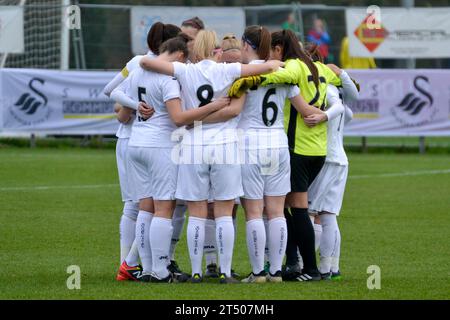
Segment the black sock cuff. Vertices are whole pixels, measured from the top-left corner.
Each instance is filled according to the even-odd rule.
[[[293,214],[308,214],[308,208],[291,208],[292,215]]]

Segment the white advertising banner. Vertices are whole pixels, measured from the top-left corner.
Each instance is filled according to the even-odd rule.
[[[345,134],[353,136],[450,136],[450,70],[432,70],[428,69],[402,70],[396,69],[380,70],[348,70],[349,75],[360,83],[361,88],[359,101],[349,104],[354,113],[354,118],[345,128]]]
[[[24,28],[23,11],[23,7],[17,6],[0,6],[0,53],[23,53],[24,49]]]
[[[58,71],[54,70],[31,69],[0,69],[0,106],[1,116],[0,129],[9,132],[19,131],[24,132],[40,132],[50,134],[115,134],[118,124],[113,109],[113,102],[102,93],[102,89],[114,76],[115,72]]]
[[[103,87],[112,79],[116,72],[81,71],[62,71],[31,69],[0,69],[0,131],[7,132],[27,133],[92,135],[96,134],[115,135],[118,125],[113,109],[113,102],[102,93]],[[450,70],[434,70],[426,69],[408,70],[392,69],[388,70],[376,69],[374,70],[348,70],[350,76],[360,83],[361,88],[359,100],[349,105],[354,113],[354,119],[345,127],[345,134],[351,136],[450,136]]]
[[[443,58],[450,57],[450,7],[440,8],[384,8],[374,10],[372,14],[368,15],[368,9],[346,9],[346,24],[350,55],[358,57],[393,58]]]
[[[147,40],[147,35],[148,31],[155,22],[160,22],[174,24],[180,26],[182,22],[191,18],[197,16],[204,22],[206,28],[215,30],[220,38],[227,33],[233,33],[240,37],[244,31],[246,25],[245,18],[245,13],[243,9],[235,7],[231,8],[221,7],[169,7],[147,6],[134,6],[131,10],[131,28],[132,52],[135,54],[144,54],[148,51]]]

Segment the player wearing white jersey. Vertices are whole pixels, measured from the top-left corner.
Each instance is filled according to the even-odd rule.
[[[119,179],[124,205],[123,213],[120,224],[121,260],[121,266],[116,280],[135,280],[134,274],[140,274],[141,268],[139,265],[139,256],[135,241],[136,229],[136,222],[139,218],[138,214],[139,210],[139,204],[134,194],[130,163],[128,156],[128,144],[131,133],[132,124],[135,117],[135,111],[128,108],[120,108],[118,112],[118,118],[120,122],[118,130],[116,135],[118,139],[116,147],[116,156],[119,175]],[[176,26],[159,22],[152,25],[147,36],[147,42],[149,49],[147,56],[151,58],[156,57],[159,52],[159,46],[165,41],[176,36],[182,30]],[[143,55],[137,55],[130,60],[126,65],[105,87],[103,91],[105,95],[110,96],[111,92],[125,80],[131,72],[139,67],[139,62]],[[154,112],[151,108],[150,113]],[[124,261],[127,260],[128,264]]]
[[[207,203],[210,187],[214,201],[214,211],[216,219],[216,238],[219,254],[219,262],[221,271],[220,282],[225,283],[237,282],[231,275],[231,267],[234,239],[234,229],[231,216],[235,198],[240,197],[242,193],[241,171],[238,161],[237,134],[236,135],[237,117],[242,107],[243,98],[232,102],[232,106],[224,108],[212,115],[210,122],[186,131],[182,140],[176,197],[187,201],[190,214],[187,230],[187,238],[192,267],[192,282],[202,282],[202,262],[207,212]],[[247,66],[236,63],[225,64],[219,63],[221,51],[215,32],[207,30],[199,31],[194,43],[194,55],[198,62],[191,64],[171,63],[143,58],[141,62],[141,67],[177,77],[182,87],[182,96],[185,109],[198,109],[213,100],[225,96],[232,82],[241,76],[259,74],[273,71],[283,64],[278,61],[272,61],[264,64]]]
[[[266,273],[264,269],[264,254],[267,237],[270,268],[268,279],[273,282],[281,282],[281,268],[287,241],[287,228],[283,210],[286,194],[290,192],[290,159],[287,136],[284,129],[283,109],[286,99],[290,99],[295,107],[305,116],[315,113],[323,113],[318,109],[307,105],[301,97],[298,86],[271,86],[252,89],[247,92],[243,111],[241,114],[238,126],[240,130],[240,143],[242,162],[241,166],[244,195],[241,200],[246,216],[246,228],[247,244],[252,270],[251,274],[242,282],[251,283],[257,283],[266,282]],[[251,26],[246,28],[242,38],[242,56],[244,62],[252,64],[260,64],[269,58],[271,46],[271,34],[266,28],[259,26]],[[267,234],[263,220],[263,209],[268,215],[268,230]]]
[[[217,257],[216,234],[216,227],[214,217],[214,206],[213,201],[208,201],[208,216],[205,225],[205,230],[204,253],[206,264],[205,277],[214,278],[218,278],[220,273],[217,266]],[[221,47],[223,52],[220,59],[220,62],[227,63],[231,63],[242,62],[241,55],[241,41],[237,39],[235,35],[230,33],[224,36],[221,43]],[[232,217],[235,233],[237,233],[237,221],[236,217],[238,206],[238,204],[234,204],[233,213]],[[232,268],[232,276],[236,278],[238,276]]]
[[[350,102],[358,98],[358,92],[357,88],[346,72],[333,65],[329,65],[332,69],[340,78],[342,82],[342,88],[339,93],[337,88],[331,85],[328,86],[327,93],[328,104],[334,106],[326,111],[328,123],[328,134],[327,154],[324,165],[320,172],[308,190],[311,203],[309,207],[311,211],[319,214],[320,223],[322,227],[322,233],[320,239],[320,264],[319,269],[323,279],[340,279],[339,262],[341,237],[336,217],[340,214],[348,172],[348,160],[343,145],[343,135],[344,127],[352,118],[353,113],[346,103]],[[306,120],[310,124],[314,122],[314,116]],[[320,120],[318,116],[316,120]]]
[[[141,208],[148,208],[146,214],[149,227],[145,228],[141,225],[140,231],[145,239],[141,240],[141,247],[143,242],[149,240],[151,257],[148,250],[144,252],[145,256],[141,255],[143,266],[143,274],[138,280],[156,282],[172,282],[172,276],[167,268],[169,264],[169,252],[173,228],[171,219],[175,205],[175,196],[178,167],[172,158],[172,150],[176,143],[171,136],[177,126],[190,124],[194,121],[202,118],[228,104],[228,99],[221,99],[199,108],[182,111],[180,97],[180,86],[176,79],[172,77],[147,71],[140,68],[131,73],[128,79],[112,93],[112,97],[125,106],[137,110],[140,100],[154,107],[155,113],[151,118],[145,120],[139,116],[134,122],[129,144],[130,157],[134,170],[132,171]],[[185,61],[188,55],[187,39],[183,37],[176,37],[165,42],[161,47],[160,61],[170,62],[177,61]],[[176,277],[178,281],[188,280],[184,277]]]

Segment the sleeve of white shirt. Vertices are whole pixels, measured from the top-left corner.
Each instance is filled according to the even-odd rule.
[[[141,55],[133,57],[130,61],[127,62],[126,67],[126,68],[128,71],[130,73],[139,67],[140,67],[139,63],[143,56]]]
[[[339,97],[339,93],[338,89],[334,86],[329,84],[327,87],[327,96],[328,108],[325,112],[327,115],[328,121],[329,121],[335,118],[344,112],[344,107],[340,98]]]
[[[126,78],[127,77],[124,77],[122,72],[118,72],[113,79],[104,87],[103,92],[106,96],[110,97],[112,91],[123,82]]]
[[[288,94],[287,98],[289,99],[294,97],[300,94],[300,90],[298,86],[296,85],[290,85],[288,90]]]
[[[171,77],[168,77],[163,81],[162,86],[163,98],[164,102],[166,102],[171,99],[180,98],[180,86],[178,82],[175,78]]]
[[[344,124],[346,124],[352,120],[353,118],[353,113],[351,109],[346,105],[343,107],[345,107],[344,122]]]
[[[130,92],[130,87],[132,76],[133,75],[131,75],[116,88],[112,91],[111,96],[112,99],[123,106],[136,110],[138,109],[139,101],[134,100],[129,94]]]
[[[142,57],[143,56],[136,56],[131,59],[131,60],[127,62],[126,66],[117,74],[115,76],[108,84],[104,87],[103,92],[106,96],[110,97],[111,94],[113,90],[119,86],[128,76],[131,72],[139,67],[139,63]]]
[[[233,81],[241,77],[241,64],[239,63],[223,63],[223,65],[224,71],[228,80],[229,81]]]
[[[359,97],[359,93],[356,86],[353,82],[348,74],[343,70],[340,76],[341,81],[344,95],[344,100],[346,103],[354,101],[358,99]]]
[[[183,78],[185,74],[187,69],[187,65],[183,63],[179,62],[173,62],[174,74],[175,77],[179,79],[181,79]]]

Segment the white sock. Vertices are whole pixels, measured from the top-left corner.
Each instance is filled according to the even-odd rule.
[[[169,259],[169,253],[173,229],[172,224],[172,220],[170,219],[159,217],[153,217],[150,228],[150,243],[152,250],[152,272],[156,274],[160,279],[167,277],[169,274],[167,267],[170,262]]]
[[[339,246],[338,235],[338,228],[337,224],[336,215],[332,214],[321,214],[322,233],[320,245],[320,262],[319,271],[322,273],[327,273],[331,271],[331,257],[335,256],[337,250]]]
[[[217,265],[216,240],[216,229],[215,220],[211,219],[206,219],[205,228],[204,254],[205,255],[206,265],[215,264]]]
[[[303,265],[304,266],[302,257],[299,251],[299,249],[297,249],[297,255],[299,259],[299,263],[300,269],[303,269]]]
[[[315,237],[315,250],[316,252],[319,248],[321,239],[322,231],[322,225],[320,224],[313,224]]]
[[[203,251],[205,236],[205,227],[206,219],[194,217],[190,216],[188,220],[187,233],[187,241],[191,263],[192,275],[197,273],[202,275],[202,265]]]
[[[149,232],[151,223],[153,217],[153,213],[147,212],[139,209],[139,212],[136,223],[136,237],[138,248],[139,256],[141,260],[143,269],[143,273],[147,274],[152,271],[152,254],[150,244]]]
[[[268,221],[269,223],[268,217],[265,215],[263,215],[263,219],[266,235],[265,252],[264,258],[265,262],[268,261],[269,261],[269,225]]]
[[[237,234],[237,227],[238,229],[237,222],[237,216],[233,217],[232,218],[233,226],[235,234]]]
[[[227,277],[231,277],[231,267],[233,252],[234,244],[234,240],[235,236],[232,218],[231,216],[224,216],[215,219],[216,223],[216,241],[218,249],[219,256],[220,272],[225,274]]]
[[[246,222],[246,235],[247,245],[250,261],[252,266],[252,270],[254,274],[259,274],[264,268],[264,251],[266,240],[266,234],[264,226],[264,223],[262,219],[253,219]]]
[[[176,246],[180,238],[181,234],[183,230],[185,219],[186,205],[176,205],[175,209],[174,210],[172,221],[173,230],[170,248],[169,255],[170,260],[175,260],[174,255]]]
[[[119,228],[120,230],[120,254],[121,258],[120,262],[122,263],[128,255],[129,252],[132,246],[133,242],[135,238],[135,229],[136,221],[138,213],[138,204],[130,201],[124,203],[123,212],[120,222]]]
[[[285,254],[287,243],[287,228],[286,219],[283,217],[278,217],[268,221],[268,225],[269,233],[268,231],[269,245],[269,251],[270,273],[274,275],[277,271],[281,271],[283,259]]]
[[[137,243],[136,239],[135,239],[127,256],[125,259],[125,263],[126,262],[128,266],[135,266],[139,265],[139,255]]]
[[[331,271],[335,273],[339,271],[340,250],[341,244],[341,236],[339,227],[337,227],[337,230],[336,249],[333,254],[332,256],[331,265]]]

